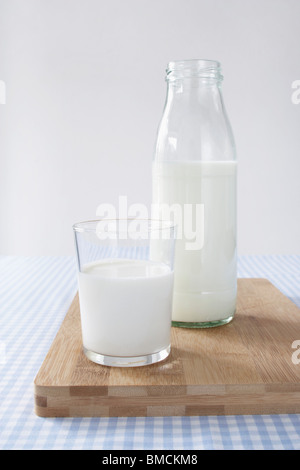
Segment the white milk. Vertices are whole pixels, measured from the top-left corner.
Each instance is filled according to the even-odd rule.
[[[172,320],[184,322],[206,322],[222,320],[234,314],[236,303],[236,178],[237,163],[232,161],[216,162],[153,162],[153,204],[165,204],[169,206],[177,203],[183,209],[185,204],[193,204],[193,209],[198,203],[198,249],[187,249],[186,243],[192,242],[184,236],[176,242],[174,277],[174,291]],[[196,211],[194,211],[193,228],[196,226]],[[169,219],[171,215],[163,212],[161,216]]]
[[[105,260],[86,265],[79,275],[79,293],[83,344],[86,349],[104,355],[121,356],[125,357],[149,355],[169,347],[170,341],[172,302],[173,273],[168,266],[148,261],[127,259],[125,260]]]

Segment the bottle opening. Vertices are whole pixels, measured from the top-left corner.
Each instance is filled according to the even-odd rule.
[[[215,60],[197,59],[193,59],[191,60],[185,60],[175,61],[169,62],[167,67],[166,74],[167,72],[166,79],[168,81],[172,81],[187,78],[197,78],[195,77],[211,80],[222,81],[223,77],[221,74],[221,63]]]

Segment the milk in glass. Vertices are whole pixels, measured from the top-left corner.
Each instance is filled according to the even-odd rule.
[[[172,304],[173,271],[168,265],[147,260],[129,259],[105,259],[84,265],[78,274],[79,278],[79,292],[83,346],[88,350],[103,355],[124,357],[149,355],[162,350],[170,346],[170,332]]]

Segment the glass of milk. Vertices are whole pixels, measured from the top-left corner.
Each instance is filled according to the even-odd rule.
[[[119,219],[103,219],[81,222],[73,225],[78,266],[78,281],[83,349],[88,359],[101,365],[124,367],[143,366],[161,361],[169,355],[172,314],[173,272],[175,241],[175,225],[171,222],[159,220]]]

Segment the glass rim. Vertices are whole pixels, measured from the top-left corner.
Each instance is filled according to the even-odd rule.
[[[92,219],[78,222],[73,224],[72,227],[74,232],[82,233],[91,232],[99,232],[99,222],[116,222],[114,223],[123,222],[143,222],[148,223],[148,227],[144,232],[150,233],[154,231],[173,230],[176,228],[176,223],[170,220],[163,219],[145,218],[141,218],[129,217],[127,218],[106,218]],[[129,230],[122,230],[117,227],[114,229],[106,230],[106,232],[115,233],[125,232]],[[160,226],[153,227],[152,224],[157,222]],[[105,232],[103,229],[102,232]]]
[[[168,64],[168,70],[173,71],[178,70],[182,70],[183,68],[196,67],[200,69],[206,69],[208,65],[210,69],[211,68],[217,68],[217,69],[221,67],[221,63],[217,60],[211,59],[188,59],[184,60],[180,60],[170,61]]]

